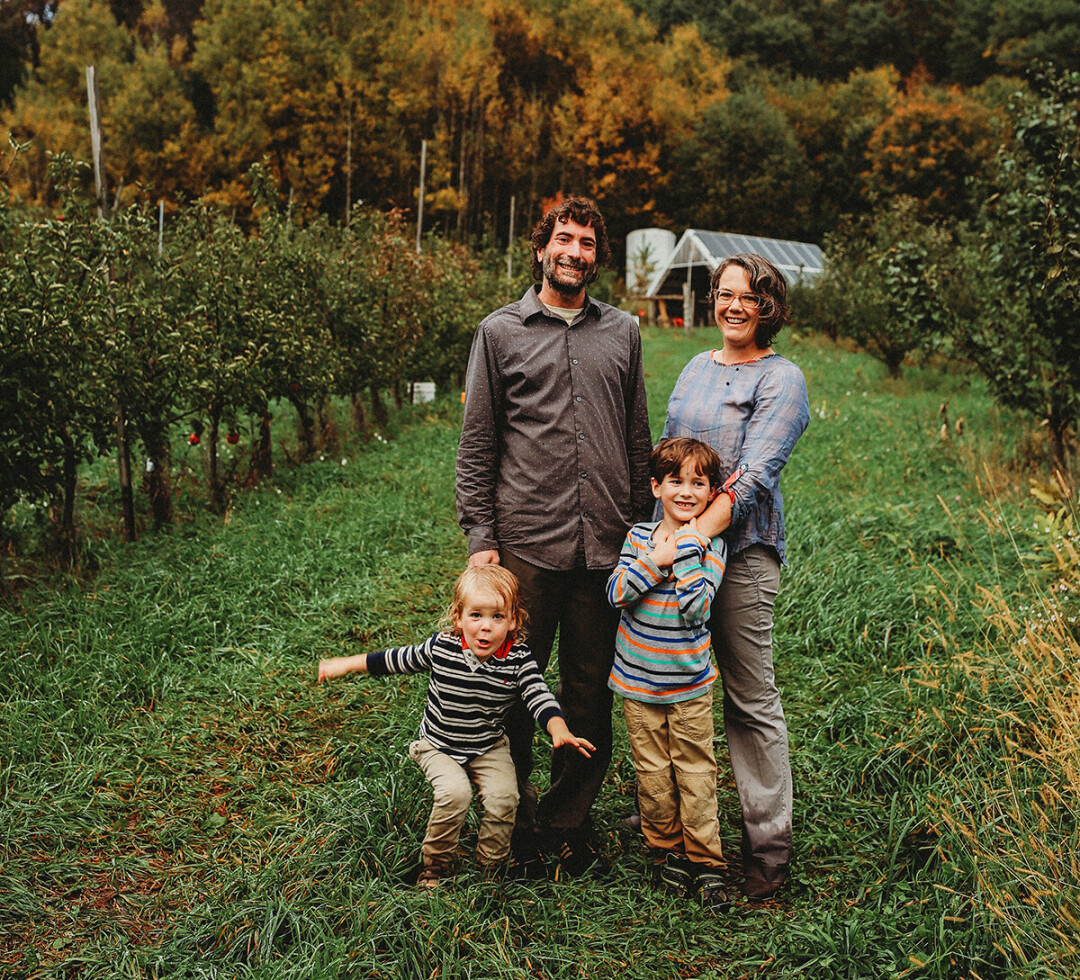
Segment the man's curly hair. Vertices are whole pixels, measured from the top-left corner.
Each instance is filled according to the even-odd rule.
[[[586,285],[596,280],[600,267],[606,264],[610,257],[610,248],[604,220],[595,202],[591,199],[579,197],[571,197],[549,210],[535,227],[531,237],[532,274],[537,281],[543,278],[543,265],[536,255],[545,249],[554,231],[556,223],[564,223],[571,220],[583,226],[592,227],[596,237],[596,265]]]

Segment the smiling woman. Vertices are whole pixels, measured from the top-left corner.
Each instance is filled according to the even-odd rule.
[[[724,346],[693,358],[680,375],[668,403],[664,436],[689,436],[711,445],[721,459],[724,490],[697,520],[698,528],[710,538],[722,533],[729,549],[727,568],[715,600],[709,627],[724,689],[724,722],[735,780],[742,805],[744,894],[753,900],[771,896],[787,879],[791,859],[792,791],[786,722],[771,662],[773,608],[785,551],[783,511],[779,475],[809,420],[808,392],[800,369],[772,351],[771,343],[789,316],[784,277],[769,261],[756,254],[740,254],[721,261],[711,276],[711,295]]]

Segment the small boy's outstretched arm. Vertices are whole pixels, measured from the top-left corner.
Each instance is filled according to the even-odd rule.
[[[591,758],[590,753],[596,751],[595,745],[585,739],[574,736],[569,730],[563,717],[554,715],[547,723],[546,728],[552,739],[554,749],[564,746],[570,746],[574,748],[581,754],[587,758]]]
[[[354,655],[319,660],[318,674],[316,683],[320,683],[355,672],[367,672],[367,654]]]

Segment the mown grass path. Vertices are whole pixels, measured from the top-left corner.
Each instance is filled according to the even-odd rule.
[[[316,658],[414,641],[435,627],[465,553],[453,512],[453,459],[461,419],[455,397],[411,412],[399,436],[298,469],[237,498],[225,521],[200,516],[134,546],[97,541],[104,569],[93,578],[27,591],[0,618],[0,974],[13,977],[204,977],[553,978],[1006,976],[990,937],[971,914],[926,805],[937,775],[912,723],[923,689],[906,682],[946,604],[958,601],[960,572],[985,584],[1010,573],[981,532],[969,444],[938,437],[940,402],[968,420],[965,439],[991,452],[1002,427],[982,393],[936,372],[916,372],[897,385],[873,363],[828,344],[790,339],[782,347],[806,373],[814,417],[783,478],[791,549],[777,616],[776,662],[791,730],[796,801],[796,868],[779,900],[717,916],[661,896],[648,885],[640,841],[618,819],[631,808],[632,767],[622,733],[596,818],[615,867],[606,881],[501,885],[480,880],[469,861],[451,887],[423,894],[398,883],[415,861],[429,807],[425,780],[405,756],[423,700],[424,678],[357,679],[315,689]],[[712,338],[648,332],[646,361],[654,434],[678,369]],[[738,854],[738,805],[724,764],[720,794],[725,848]]]

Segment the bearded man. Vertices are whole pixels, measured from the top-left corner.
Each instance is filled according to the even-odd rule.
[[[631,316],[586,294],[610,252],[603,218],[592,200],[572,197],[546,213],[531,238],[534,284],[521,299],[490,314],[476,329],[467,371],[463,429],[457,459],[457,512],[467,538],[470,564],[501,563],[517,576],[528,620],[529,644],[542,671],[546,669],[558,630],[559,701],[571,730],[597,747],[591,758],[561,748],[552,752],[550,788],[540,800],[531,782],[533,721],[520,704],[506,727],[522,794],[513,846],[517,873],[530,876],[550,867],[542,858],[551,857],[567,877],[603,870],[589,815],[610,764],[612,695],[607,683],[613,660],[618,614],[607,602],[605,588],[630,524],[650,518],[653,503],[647,467],[651,444],[638,327]]]

